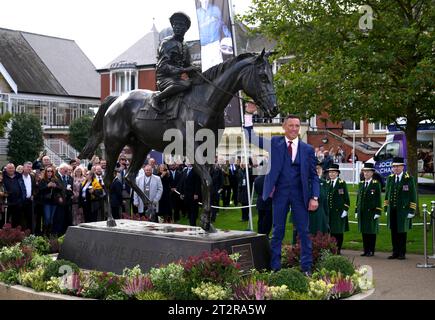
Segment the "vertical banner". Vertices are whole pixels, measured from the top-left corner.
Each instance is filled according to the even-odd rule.
[[[228,0],[195,0],[200,40],[201,52],[201,63],[203,72],[216,65],[234,56],[234,46],[231,25],[231,20]],[[225,110],[225,126],[241,126],[239,99],[233,98]]]

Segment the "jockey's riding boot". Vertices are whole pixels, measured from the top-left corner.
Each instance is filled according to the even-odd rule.
[[[161,110],[161,106],[159,105],[160,99],[160,94],[158,93],[156,94],[154,94],[151,100],[151,107],[159,114],[163,113],[165,111]]]

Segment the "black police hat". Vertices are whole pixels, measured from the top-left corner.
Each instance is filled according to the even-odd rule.
[[[402,157],[394,157],[392,162],[392,166],[394,166],[405,165],[404,160],[404,158]]]
[[[374,167],[374,164],[372,163],[364,163],[364,167],[360,170],[367,171],[376,171]]]
[[[331,171],[338,171],[336,172],[340,173],[339,166],[338,164],[331,164],[331,165],[328,169],[324,170],[328,172]]]
[[[189,29],[191,24],[191,21],[188,15],[182,12],[175,12],[169,19],[172,26],[176,19],[182,19],[186,22],[187,26],[187,29]]]

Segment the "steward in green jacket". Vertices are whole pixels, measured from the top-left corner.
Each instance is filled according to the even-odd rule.
[[[367,256],[369,257],[374,255],[376,242],[376,235],[379,230],[379,219],[382,212],[381,183],[377,180],[372,178],[375,171],[374,164],[370,163],[365,163],[363,168],[364,180],[360,182],[358,192],[355,213],[356,217],[358,220],[358,231],[362,233],[364,252],[361,256]]]
[[[317,173],[319,177],[320,183],[320,195],[318,199],[319,206],[318,206],[317,210],[309,212],[309,230],[311,234],[315,236],[319,232],[324,234],[329,232],[328,202],[327,201],[327,192],[329,185],[326,180],[322,179],[323,170],[321,164],[322,163],[318,163],[316,167]]]
[[[391,230],[393,253],[387,259],[395,259],[404,260],[406,252],[406,242],[408,230],[412,228],[412,219],[415,215],[416,207],[417,206],[416,201],[417,197],[414,179],[408,173],[404,172],[404,159],[399,157],[393,158],[392,168],[393,174],[387,178],[385,199],[384,204],[384,209],[387,215],[388,226]]]
[[[344,236],[343,237],[344,232],[349,231],[348,216],[348,212],[350,205],[350,201],[346,182],[338,177],[340,173],[339,166],[338,164],[332,164],[327,170],[330,179],[328,185],[327,199],[328,203],[329,223],[331,235],[337,239],[338,254],[340,254]]]

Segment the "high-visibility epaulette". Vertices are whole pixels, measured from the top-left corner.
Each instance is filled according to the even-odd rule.
[[[348,208],[349,208],[349,205],[345,204],[343,205]]]
[[[410,202],[410,205],[409,205],[411,209],[417,210],[416,209],[416,205],[417,207],[416,203]]]
[[[391,177],[395,175],[394,173],[390,175],[388,176]]]
[[[384,210],[381,208],[376,208],[376,210],[378,210],[382,212]]]
[[[373,181],[372,179],[372,183],[375,183],[373,184],[378,183],[378,181],[374,179]]]
[[[387,206],[389,204],[389,200],[384,200],[384,206]]]
[[[405,178],[409,178],[410,177],[408,173],[405,173]]]

